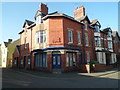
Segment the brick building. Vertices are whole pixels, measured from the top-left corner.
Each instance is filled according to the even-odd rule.
[[[113,41],[113,49],[116,54],[117,60],[117,61],[120,65],[120,37],[117,31],[112,31]]]
[[[95,44],[96,58],[99,64],[110,65],[110,64],[114,64],[116,61],[116,55],[113,50],[113,46],[112,39],[113,41],[112,36],[112,32],[111,28],[107,28],[100,30],[101,26],[100,22],[96,19],[92,21],[91,26],[93,26],[95,28],[94,32]]]
[[[88,17],[85,13],[85,9],[83,6],[77,7],[74,11],[74,17],[69,16],[63,13],[57,11],[52,13],[48,14],[48,9],[47,5],[40,3],[39,7],[34,17],[36,22],[28,21],[30,20],[25,20],[23,27],[23,31],[19,32],[20,36],[20,42],[21,40],[20,46],[16,48],[15,52],[17,52],[17,56],[14,52],[13,57],[14,59],[13,64],[14,62],[14,67],[18,67],[23,68],[35,70],[46,71],[55,72],[57,71],[62,72],[78,70],[81,71],[89,71],[89,66],[87,66],[90,62],[94,62],[97,61],[96,56],[96,49],[94,41],[94,37],[95,33],[94,32],[95,28],[93,22],[91,23]],[[102,31],[100,31],[100,37],[106,38],[107,41],[107,36],[106,32]],[[17,58],[17,62],[16,60],[15,58]],[[103,47],[106,48],[108,47]]]
[[[80,7],[75,9],[74,14],[74,18],[60,12],[55,12],[48,14],[48,7],[44,4],[41,3],[37,12],[34,17],[36,21],[35,23],[31,21],[27,20],[25,20],[25,22],[23,26],[23,30],[19,33],[21,42],[20,47],[19,62],[19,66],[22,68],[34,69],[48,71],[62,71],[62,72],[66,71],[77,70],[79,66],[85,65],[89,63],[90,61],[94,61],[96,59],[92,56],[96,55],[94,53],[94,28],[91,27],[89,18],[85,14],[85,10],[83,6]],[[79,13],[82,11],[84,11],[84,13]],[[15,57],[15,55],[12,56]]]

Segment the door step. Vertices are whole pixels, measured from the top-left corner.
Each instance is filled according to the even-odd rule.
[[[53,72],[51,73],[57,74],[61,74],[61,69],[53,69]]]

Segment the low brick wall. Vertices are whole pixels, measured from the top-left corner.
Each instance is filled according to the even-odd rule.
[[[104,64],[93,64],[94,71],[102,71],[106,70],[111,69],[114,67],[112,66],[107,66]]]

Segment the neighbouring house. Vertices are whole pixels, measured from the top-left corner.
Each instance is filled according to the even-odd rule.
[[[44,71],[55,72],[60,72],[77,71],[75,70],[84,71],[88,71],[88,73],[90,68],[89,64],[92,62],[97,62],[97,60],[99,64],[105,64],[109,65],[110,64],[115,62],[115,53],[113,52],[112,43],[111,44],[112,39],[109,35],[111,31],[110,27],[102,30],[100,30],[101,24],[96,20],[92,22],[91,22],[89,18],[86,14],[85,12],[85,8],[83,6],[77,7],[74,11],[74,17],[69,16],[63,13],[57,11],[52,13],[48,13],[48,8],[46,4],[40,3],[39,7],[35,15],[35,22],[26,19],[23,25],[23,29],[20,33],[19,31],[20,37],[20,45],[16,46],[15,50],[13,54],[13,67],[23,68],[28,69]],[[104,55],[103,59],[102,60],[101,55]],[[99,31],[94,31],[97,30]],[[97,40],[99,41],[94,41]],[[100,68],[103,66],[99,67]],[[114,58],[114,62],[113,61]]]
[[[111,29],[110,28],[106,28],[102,30],[100,30],[101,26],[100,22],[96,19],[92,21],[91,26],[93,26],[95,28],[94,31],[95,44],[96,58],[99,64],[101,64],[101,67],[105,66],[103,67],[105,67],[115,63],[116,61],[116,55],[113,50],[112,35],[110,35],[111,33]]]
[[[8,42],[5,42],[1,43],[0,51],[1,49],[0,53],[1,51],[1,59],[0,59],[2,63],[2,68],[6,68],[7,62],[7,49],[8,45],[12,42],[12,39],[8,39]]]
[[[117,59],[117,63],[120,64],[120,37],[117,31],[112,31],[113,41],[113,49],[116,54]]]
[[[7,67],[12,67],[12,63],[13,59],[12,61],[14,50],[15,52],[15,47],[18,45],[20,45],[20,39],[18,39],[14,41],[8,45],[7,50]]]
[[[109,27],[101,30],[107,34],[107,43],[106,48],[107,46],[106,51],[106,65],[110,65],[115,63],[117,61],[116,58],[116,54],[113,49],[113,42],[112,33],[112,29]]]
[[[20,62],[22,64],[20,61],[20,46],[18,45],[16,45],[13,55],[13,59],[14,59],[12,62],[12,67],[15,67],[20,68]]]

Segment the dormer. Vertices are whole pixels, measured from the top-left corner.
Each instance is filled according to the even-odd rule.
[[[37,25],[43,23],[43,22],[42,18],[48,14],[48,9],[47,5],[46,5],[42,3],[40,3],[37,13],[36,12],[34,19],[35,17],[36,23]]]
[[[100,32],[101,25],[100,24],[98,20],[96,19],[92,21],[91,26],[93,26],[95,28],[94,31],[95,32]]]
[[[104,32],[106,32],[108,37],[112,38],[112,31],[110,27],[103,29]]]

